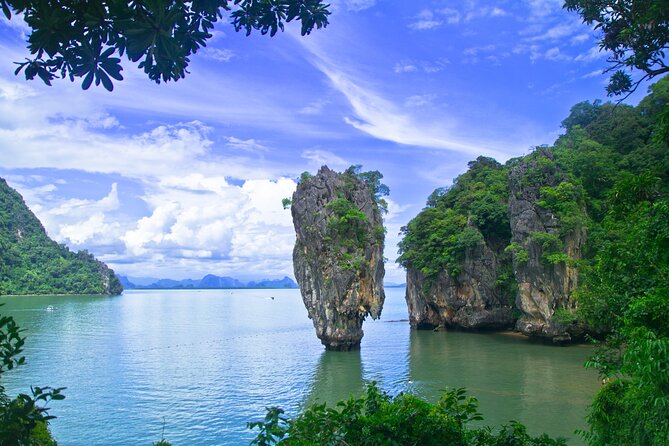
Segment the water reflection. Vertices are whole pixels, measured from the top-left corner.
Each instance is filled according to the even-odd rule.
[[[322,352],[315,370],[308,393],[301,407],[307,407],[315,403],[325,403],[330,406],[343,399],[362,394],[364,386],[361,352],[359,350],[346,352],[328,351]]]
[[[513,419],[525,423],[531,433],[538,434],[544,432],[569,438],[572,444],[580,443],[573,435],[574,430],[585,427],[584,416],[596,382],[596,375],[581,365],[590,353],[590,347],[552,347],[531,343],[523,338],[500,334],[483,334],[452,332],[438,332],[412,331],[411,336],[410,373],[412,381],[412,390],[424,398],[435,401],[446,387],[466,387],[470,395],[476,396],[480,403],[479,407],[485,418],[485,424],[494,425],[504,424]]]

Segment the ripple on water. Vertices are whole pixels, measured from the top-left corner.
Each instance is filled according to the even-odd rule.
[[[513,418],[526,423],[532,431],[572,437],[573,428],[582,427],[585,408],[599,385],[596,374],[581,367],[591,348],[552,348],[501,335],[448,332],[411,332],[407,320],[403,289],[390,288],[381,321],[367,320],[360,352],[326,352],[316,338],[297,290],[132,291],[118,297],[3,298],[7,303],[2,312],[13,315],[28,335],[25,353],[29,364],[3,377],[11,394],[33,385],[67,386],[66,399],[53,404],[53,431],[61,446],[150,444],[160,439],[164,424],[165,438],[177,445],[237,445],[247,443],[254,435],[246,429],[246,422],[263,419],[267,406],[281,406],[290,414],[315,401],[331,403],[363,391],[365,382],[374,380],[392,394],[409,390],[435,402],[445,387],[466,387],[480,399],[480,408],[489,423],[498,424]],[[56,307],[54,311],[43,310],[49,305]]]

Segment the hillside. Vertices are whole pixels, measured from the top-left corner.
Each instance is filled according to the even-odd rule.
[[[0,294],[98,294],[113,295],[120,294],[123,289],[113,271],[86,251],[72,252],[66,247],[50,239],[41,223],[26,205],[19,193],[7,185],[6,181],[0,178]]]
[[[398,262],[407,268],[407,299],[412,327],[431,328],[442,325],[467,329],[515,328],[528,335],[563,341],[582,336],[585,329],[583,321],[598,331],[608,331],[630,301],[653,284],[661,283],[667,268],[666,250],[644,250],[645,259],[631,259],[638,248],[625,245],[625,237],[631,234],[646,234],[650,225],[663,221],[669,189],[669,147],[661,140],[657,116],[669,105],[669,77],[650,87],[652,92],[635,107],[621,104],[583,102],[575,105],[562,124],[566,131],[552,146],[537,147],[531,154],[501,164],[490,158],[480,157],[469,164],[469,170],[456,179],[451,188],[439,188],[428,198],[426,207],[404,228]],[[665,246],[666,220],[655,229],[652,246]],[[626,273],[629,284],[617,289],[606,283],[617,267],[617,278]],[[611,314],[617,304],[621,313]]]

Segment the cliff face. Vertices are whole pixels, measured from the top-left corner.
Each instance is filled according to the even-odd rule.
[[[421,329],[431,329],[441,325],[465,329],[500,329],[512,327],[514,322],[512,306],[499,285],[500,258],[486,243],[466,250],[461,272],[454,278],[445,269],[432,281],[426,280],[425,276],[415,269],[408,269],[406,296],[411,327]]]
[[[516,329],[528,335],[549,338],[556,342],[571,340],[573,335],[580,335],[583,331],[582,327],[561,323],[560,313],[567,314],[573,312],[575,304],[572,298],[572,293],[578,284],[578,269],[573,265],[575,261],[581,259],[581,251],[586,239],[586,233],[584,227],[567,228],[554,212],[540,205],[542,188],[558,186],[567,179],[553,163],[544,162],[553,158],[549,153],[538,153],[538,157],[524,160],[511,169],[509,176],[510,195],[509,200],[509,211],[513,242],[528,254],[521,257],[515,254],[513,266],[518,288],[516,306],[522,313],[516,324]],[[567,254],[563,261],[550,261],[550,249],[558,253]],[[542,182],[532,181],[533,173],[542,168],[541,176]]]
[[[504,166],[492,160],[480,157],[470,164],[470,169],[458,178],[452,188],[437,190],[428,200],[428,206],[403,229],[405,236],[400,245],[400,263],[407,268],[407,286],[406,297],[411,325],[416,328],[429,329],[440,325],[464,329],[501,329],[514,327],[526,335],[551,339],[556,342],[569,341],[576,335],[582,334],[583,328],[572,323],[575,306],[572,294],[578,283],[577,265],[586,237],[585,193],[579,182],[562,172],[551,151],[540,149],[521,159],[512,160]]]
[[[329,350],[349,350],[358,348],[363,335],[362,324],[368,314],[375,319],[380,316],[385,296],[383,288],[384,267],[383,262],[384,230],[379,207],[366,183],[353,174],[339,174],[323,166],[315,176],[302,180],[293,196],[291,210],[297,237],[293,253],[294,270],[304,303],[313,322],[317,336]]]
[[[109,267],[96,259],[86,251],[74,252],[50,239],[41,223],[26,205],[19,193],[10,187],[0,177],[0,294],[102,294],[113,295],[120,294],[123,289],[118,279]]]

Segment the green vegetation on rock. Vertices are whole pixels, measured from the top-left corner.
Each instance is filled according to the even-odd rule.
[[[508,191],[508,167],[503,166],[491,158],[480,157],[475,161],[470,162],[468,171],[457,178],[451,188],[441,188],[434,191],[427,200],[427,206],[406,226],[402,228],[403,238],[399,245],[399,255],[398,261],[403,267],[416,269],[429,279],[433,279],[441,272],[445,270],[454,277],[460,273],[465,250],[488,241],[492,244],[507,246],[510,242],[509,216],[507,211]]]
[[[327,204],[326,208],[330,210],[332,215],[327,219],[327,240],[339,258],[340,266],[345,269],[358,270],[364,262],[364,253],[367,244],[379,241],[383,242],[385,234],[384,226],[378,226],[370,231],[369,226],[369,220],[365,213],[358,209],[350,198],[359,186],[360,181],[366,185],[372,195],[372,199],[376,204],[381,212],[387,211],[387,203],[382,197],[389,195],[389,188],[380,182],[384,175],[377,171],[361,172],[361,165],[355,165],[348,168],[343,174],[345,179],[343,188],[337,191],[337,198]],[[303,181],[308,181],[312,175],[305,175],[306,172],[302,174]]]
[[[573,299],[576,309],[558,308],[552,318],[559,324],[582,323],[606,341],[587,365],[598,369],[607,383],[596,397],[588,417],[590,430],[581,434],[591,446],[669,444],[669,147],[661,135],[663,123],[657,117],[669,109],[669,76],[650,87],[650,94],[636,106],[583,102],[575,105],[563,123],[566,132],[552,147],[542,146],[526,157],[510,160],[503,166],[488,158],[480,158],[470,164],[469,171],[458,177],[451,188],[438,189],[428,198],[427,207],[403,229],[404,238],[400,244],[400,263],[429,277],[445,271],[454,276],[459,273],[467,250],[479,243],[503,245],[503,251],[513,255],[516,267],[531,260],[530,248],[539,250],[541,263],[577,267],[581,278]],[[525,240],[511,242],[508,216],[509,170],[521,166],[520,189],[525,199],[535,196],[532,211],[546,213],[552,226],[540,231],[533,230]],[[581,249],[579,259],[570,258],[570,251]],[[570,246],[576,239],[584,245],[578,247]],[[510,260],[503,260],[503,272]],[[573,233],[587,234],[575,239]],[[500,281],[510,280],[501,273]]]
[[[112,270],[97,260],[87,251],[72,252],[66,247],[50,239],[39,221],[27,207],[19,193],[8,186],[4,180],[0,179],[0,294],[121,294],[122,287]]]

